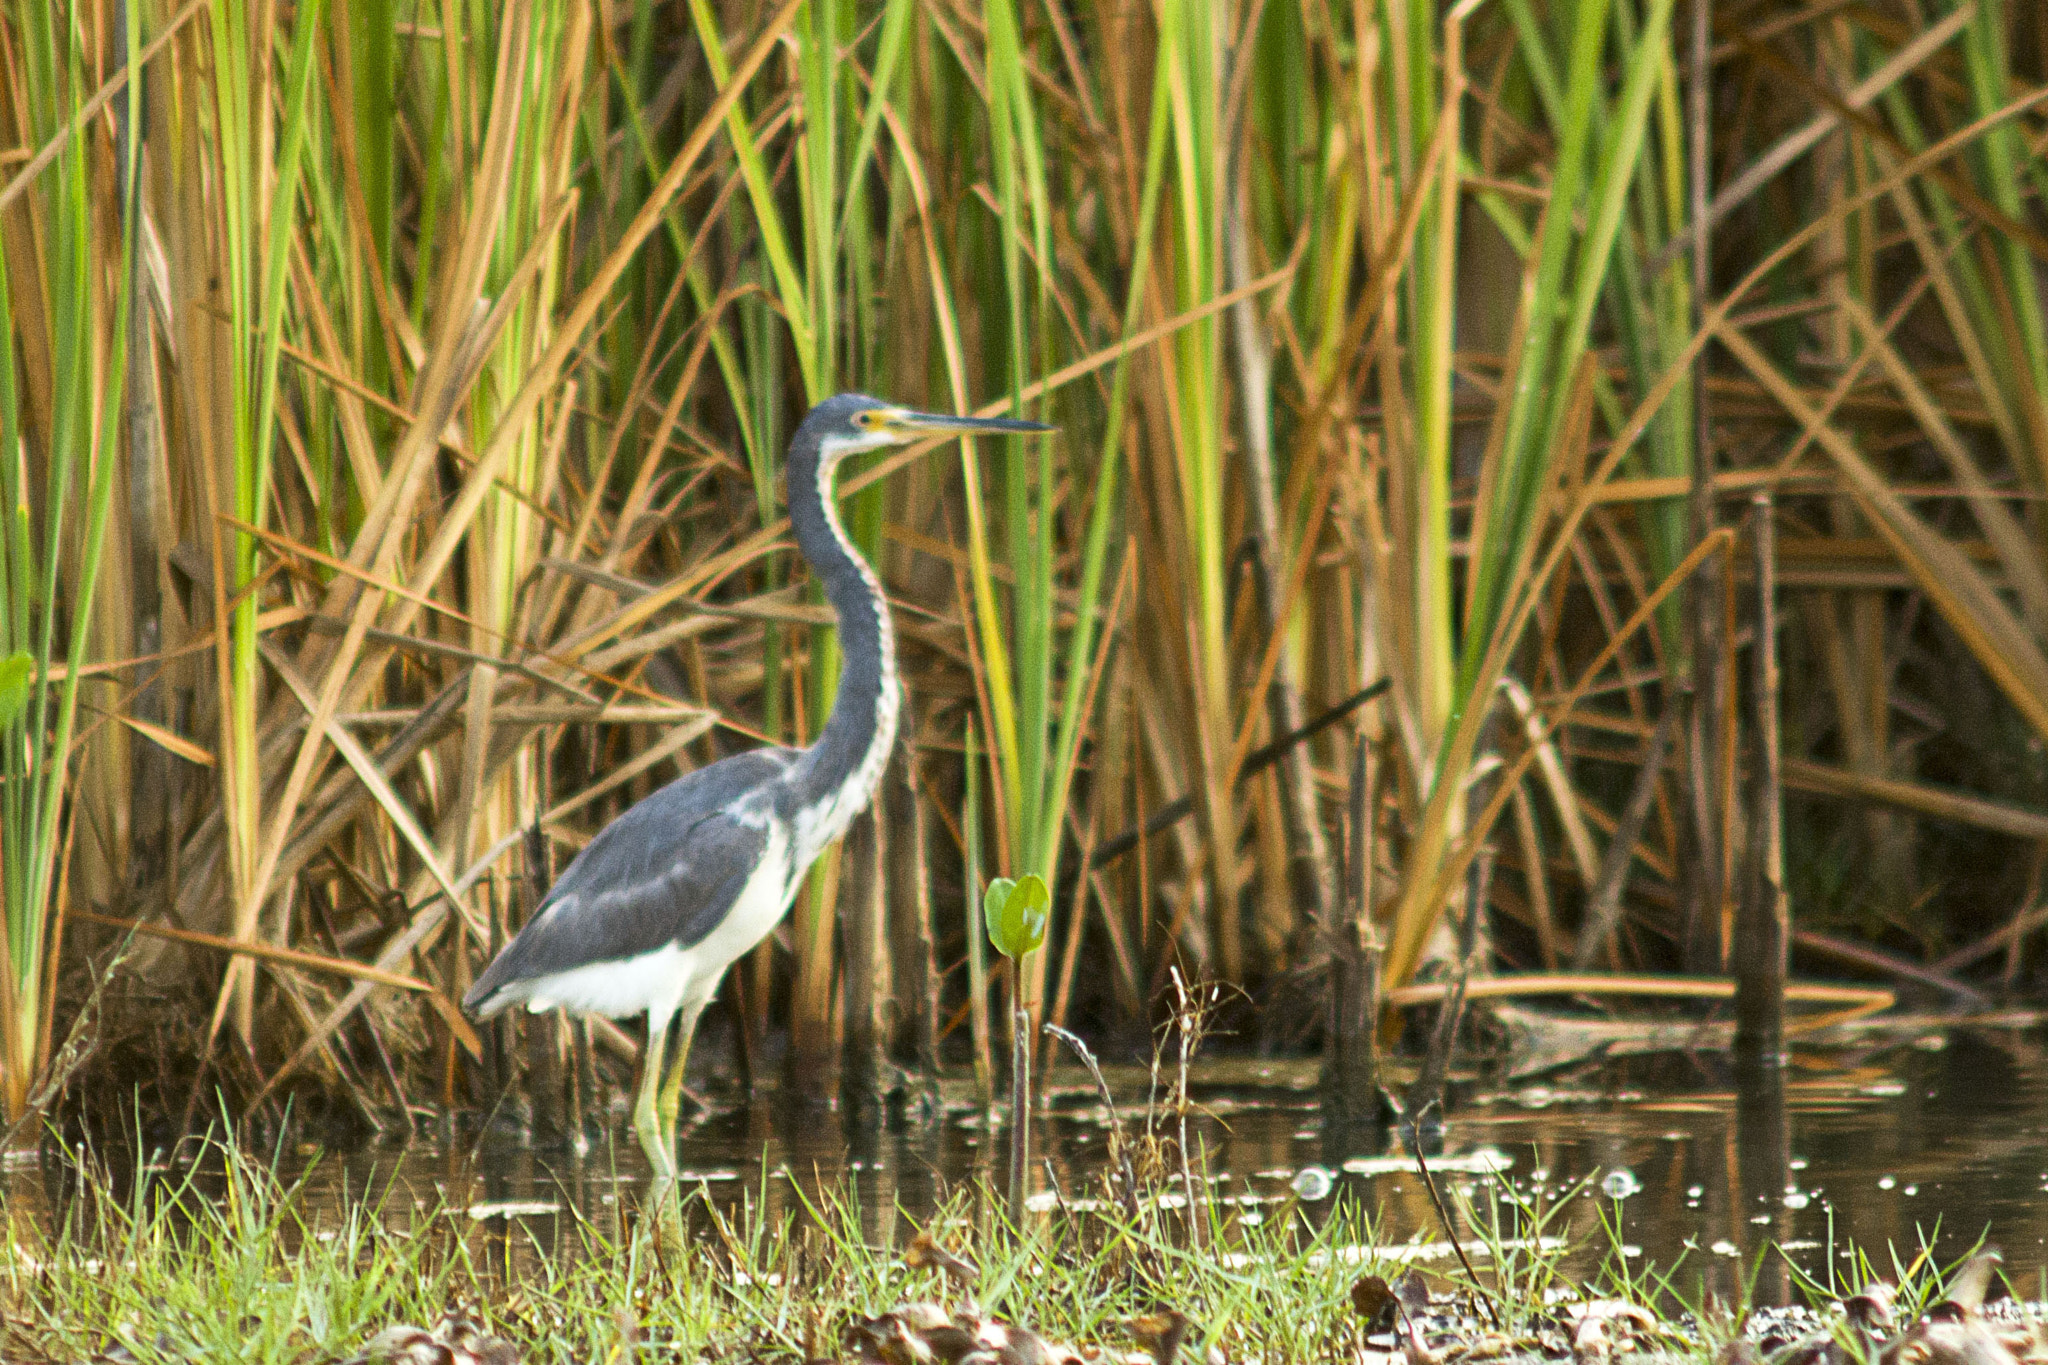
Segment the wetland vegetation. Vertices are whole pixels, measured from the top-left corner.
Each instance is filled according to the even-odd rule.
[[[0,1282],[0,1349],[22,1361],[406,1361],[509,1365],[524,1360],[995,1362],[1351,1361],[1363,1365],[1442,1365],[1456,1361],[1567,1362],[1915,1361],[1938,1365],[2022,1365],[2043,1355],[2038,1308],[2009,1297],[2030,1287],[2028,1271],[1976,1246],[1946,1262],[1923,1243],[1868,1250],[1832,1242],[1802,1255],[1770,1249],[1745,1259],[1718,1245],[1653,1263],[1623,1237],[1628,1182],[1509,1177],[1504,1155],[1441,1163],[1442,1191],[1462,1229],[1456,1255],[1441,1237],[1401,1237],[1313,1168],[1263,1190],[1200,1178],[1190,1205],[1174,1148],[1140,1142],[1133,1187],[1108,1180],[1062,1192],[1013,1224],[995,1186],[963,1186],[915,1218],[824,1186],[774,1197],[768,1175],[737,1193],[687,1178],[683,1189],[565,1203],[537,1200],[465,1202],[456,1186],[369,1185],[324,1200],[269,1158],[228,1145],[196,1149],[186,1162],[116,1170],[85,1156],[68,1170],[49,1219],[16,1219]],[[1775,1279],[1790,1305],[1752,1313],[1751,1294]]]

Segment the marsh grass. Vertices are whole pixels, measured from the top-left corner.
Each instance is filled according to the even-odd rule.
[[[909,1268],[899,1246],[874,1242],[875,1218],[828,1190],[781,1218],[754,1215],[751,1202],[720,1212],[686,1196],[692,1234],[683,1249],[663,1248],[652,1217],[628,1216],[623,1232],[579,1216],[545,1245],[517,1221],[478,1224],[463,1209],[396,1207],[370,1199],[308,1209],[303,1186],[286,1185],[260,1159],[230,1149],[197,1166],[134,1181],[131,1201],[115,1202],[99,1180],[84,1180],[52,1230],[15,1209],[6,1281],[11,1357],[80,1358],[120,1342],[140,1359],[298,1360],[307,1349],[345,1355],[387,1325],[432,1322],[457,1303],[537,1358],[603,1359],[637,1341],[690,1356],[708,1350],[800,1359],[831,1353],[845,1324],[915,1298],[959,1299],[934,1272]],[[1354,1268],[1326,1251],[1368,1235],[1364,1221],[1342,1211],[1313,1233],[1289,1222],[1241,1232],[1228,1263],[1179,1249],[1163,1227],[1130,1225],[1102,1211],[1033,1221],[1021,1235],[1001,1215],[1001,1201],[960,1194],[936,1212],[928,1227],[980,1266],[974,1297],[984,1310],[1067,1340],[1124,1340],[1119,1324],[1163,1301],[1179,1305],[1228,1339],[1305,1346],[1343,1325]],[[908,1242],[911,1225],[891,1215],[881,1221]]]
[[[761,1215],[757,1198],[717,1206],[685,1194],[686,1239],[680,1248],[662,1238],[657,1220],[625,1194],[615,1210],[569,1210],[558,1220],[474,1220],[464,1208],[419,1206],[391,1195],[315,1201],[261,1156],[229,1146],[119,1182],[87,1176],[47,1223],[21,1207],[8,1209],[10,1246],[1,1280],[9,1359],[80,1359],[121,1346],[138,1362],[207,1359],[286,1361],[349,1355],[391,1325],[430,1325],[455,1306],[535,1359],[608,1360],[639,1350],[690,1359],[705,1355],[800,1360],[836,1356],[844,1327],[918,1299],[967,1306],[1057,1340],[1133,1350],[1130,1320],[1165,1306],[1186,1314],[1229,1359],[1315,1359],[1363,1339],[1351,1289],[1365,1275],[1399,1276],[1398,1248],[1383,1258],[1372,1217],[1344,1198],[1313,1211],[1288,1200],[1254,1223],[1220,1201],[1197,1211],[1209,1235],[1198,1243],[1188,1235],[1187,1210],[1160,1203],[1173,1181],[1150,1187],[1134,1219],[1115,1201],[1083,1197],[1013,1226],[998,1191],[958,1191],[918,1225],[894,1210],[863,1210],[851,1195],[827,1186],[780,1214]],[[1555,1250],[1509,1260],[1476,1291],[1515,1307],[1517,1331],[1543,1311],[1541,1290],[1565,1284]],[[978,1269],[970,1290],[904,1252],[921,1231]],[[1471,1293],[1455,1276],[1434,1281],[1439,1292]]]
[[[1106,1189],[1077,1189],[1016,1225],[994,1187],[956,1189],[923,1216],[862,1206],[849,1186],[797,1186],[771,1209],[768,1180],[738,1199],[685,1190],[677,1220],[655,1216],[646,1191],[618,1184],[618,1201],[565,1206],[558,1215],[496,1214],[417,1199],[396,1184],[335,1199],[280,1175],[276,1159],[228,1143],[196,1149],[192,1161],[154,1162],[115,1181],[87,1155],[66,1171],[57,1212],[7,1205],[8,1252],[0,1267],[0,1346],[12,1360],[289,1361],[348,1358],[389,1327],[432,1327],[454,1312],[512,1343],[525,1360],[740,1359],[805,1361],[848,1358],[847,1328],[920,1301],[1025,1327],[1044,1338],[1144,1358],[1132,1332],[1137,1319],[1169,1308],[1194,1323],[1189,1345],[1232,1361],[1354,1358],[1365,1349],[1400,1353],[1411,1323],[1428,1350],[1569,1354],[1578,1311],[1640,1310],[1635,1342],[1664,1361],[1713,1360],[1744,1327],[1759,1271],[1781,1255],[1769,1247],[1711,1299],[1692,1264],[1648,1265],[1628,1252],[1619,1201],[1568,1225],[1581,1185],[1532,1192],[1495,1174],[1453,1200],[1476,1268],[1470,1277],[1448,1255],[1416,1260],[1419,1240],[1386,1241],[1375,1216],[1346,1195],[1313,1206],[1285,1197],[1256,1206],[1213,1195],[1190,1211],[1172,1170],[1152,1168],[1129,1205]],[[1772,1332],[1845,1331],[1831,1305],[1882,1284],[1902,1328],[1944,1293],[1978,1249],[1945,1266],[1923,1248],[1829,1249],[1825,1274],[1791,1273],[1794,1301],[1822,1311]],[[1370,1281],[1403,1283],[1414,1316],[1369,1343]]]

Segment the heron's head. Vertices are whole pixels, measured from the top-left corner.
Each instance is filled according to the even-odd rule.
[[[949,435],[1046,432],[1054,428],[1035,422],[1004,418],[981,418],[930,413],[893,405],[863,394],[841,394],[819,403],[806,418],[804,426],[815,431],[822,464],[829,466],[852,453]]]

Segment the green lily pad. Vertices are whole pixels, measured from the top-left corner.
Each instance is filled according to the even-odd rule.
[[[1017,960],[1043,944],[1050,908],[1050,892],[1042,878],[1034,874],[1015,881],[1000,877],[990,883],[984,894],[984,911],[990,940],[1000,953]]]

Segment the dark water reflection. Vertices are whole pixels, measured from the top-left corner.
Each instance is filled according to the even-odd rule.
[[[1523,1198],[1560,1205],[1555,1231],[1581,1239],[1572,1268],[1585,1274],[1610,1252],[1599,1219],[1616,1217],[1633,1265],[1682,1266],[1678,1286],[1731,1291],[1767,1240],[1823,1283],[1854,1243],[1883,1265],[1928,1243],[1947,1262],[1985,1234],[2005,1250],[2014,1278],[2031,1282],[2048,1261],[2048,1037],[2038,1032],[1931,1026],[1852,1048],[1795,1051],[1784,1072],[1782,1100],[1769,1091],[1741,1096],[1724,1055],[1616,1060],[1529,1083],[1455,1089],[1436,1166],[1445,1191],[1486,1206],[1489,1164]],[[710,1116],[687,1130],[680,1161],[719,1201],[780,1214],[829,1189],[850,1192],[875,1243],[904,1237],[902,1218],[920,1218],[950,1191],[996,1177],[1006,1136],[963,1103],[933,1127],[849,1132],[836,1116],[757,1105]],[[1195,1095],[1205,1111],[1189,1128],[1238,1218],[1262,1219],[1319,1183],[1304,1168],[1330,1169],[1336,1189],[1380,1214],[1383,1240],[1442,1242],[1442,1231],[1411,1162],[1363,1137],[1332,1141],[1321,1126],[1311,1063],[1218,1060],[1201,1068]],[[551,1246],[572,1228],[571,1207],[605,1233],[618,1236],[649,1186],[646,1165],[622,1127],[614,1143],[582,1157],[496,1142],[472,1152],[425,1141],[318,1160],[305,1174],[316,1213],[367,1193],[382,1195],[391,1221],[433,1209],[515,1234]],[[1090,1194],[1106,1159],[1107,1116],[1078,1075],[1062,1071],[1034,1143],[1067,1198]],[[1111,1075],[1127,1126],[1144,1116],[1147,1078],[1137,1069]],[[1759,1286],[1768,1298],[1784,1291],[1781,1270]],[[1034,1173],[1041,1200],[1051,1198],[1044,1166]],[[1312,1218],[1328,1201],[1293,1203]]]

